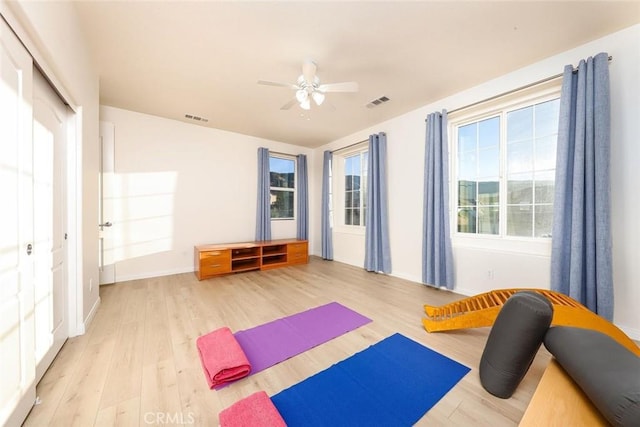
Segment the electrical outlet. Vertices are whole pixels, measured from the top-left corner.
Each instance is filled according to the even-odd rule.
[[[492,269],[488,269],[487,272],[487,277],[489,280],[493,280],[494,278],[494,270]]]
[[[90,278],[89,283],[89,292],[93,291],[92,290],[93,284],[93,280],[94,279]]]

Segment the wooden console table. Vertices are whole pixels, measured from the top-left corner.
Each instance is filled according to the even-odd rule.
[[[194,267],[197,278],[201,280],[220,275],[253,270],[263,270],[308,263],[308,240],[284,239],[268,241],[204,245],[194,246]]]

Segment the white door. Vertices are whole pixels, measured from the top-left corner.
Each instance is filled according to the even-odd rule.
[[[100,164],[99,187],[99,210],[100,214],[99,225],[99,284],[110,284],[115,282],[115,268],[114,243],[112,226],[115,197],[114,168],[115,164],[114,155],[115,153],[114,124],[109,122],[100,122]]]
[[[66,233],[66,176],[67,111],[66,107],[41,74],[36,69],[33,74],[34,81],[33,94],[33,107],[34,225],[35,341],[36,381],[39,381],[68,337],[67,304],[67,293],[68,285],[66,272],[67,268]]]
[[[32,163],[32,61],[30,56],[3,20],[0,19],[0,197],[3,203],[0,212],[0,425],[19,425],[32,407],[35,397],[34,324],[34,289],[33,274],[34,258],[32,190],[33,186]]]

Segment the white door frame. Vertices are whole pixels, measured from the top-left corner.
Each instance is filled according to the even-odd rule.
[[[115,126],[112,122],[99,121],[100,142],[99,153],[100,170],[99,177],[99,285],[116,283],[115,265],[113,253],[113,201],[115,162]]]

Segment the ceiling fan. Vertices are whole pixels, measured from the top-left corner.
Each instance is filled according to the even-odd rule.
[[[296,84],[292,84],[260,80],[257,82],[258,84],[290,88],[295,90],[295,97],[280,108],[283,110],[289,110],[294,104],[298,103],[302,109],[307,110],[311,109],[311,99],[315,104],[319,106],[324,102],[326,93],[331,92],[358,92],[358,84],[355,82],[346,82],[321,84],[319,77],[316,75],[317,65],[313,60],[306,60],[302,66],[302,73],[298,78]]]

